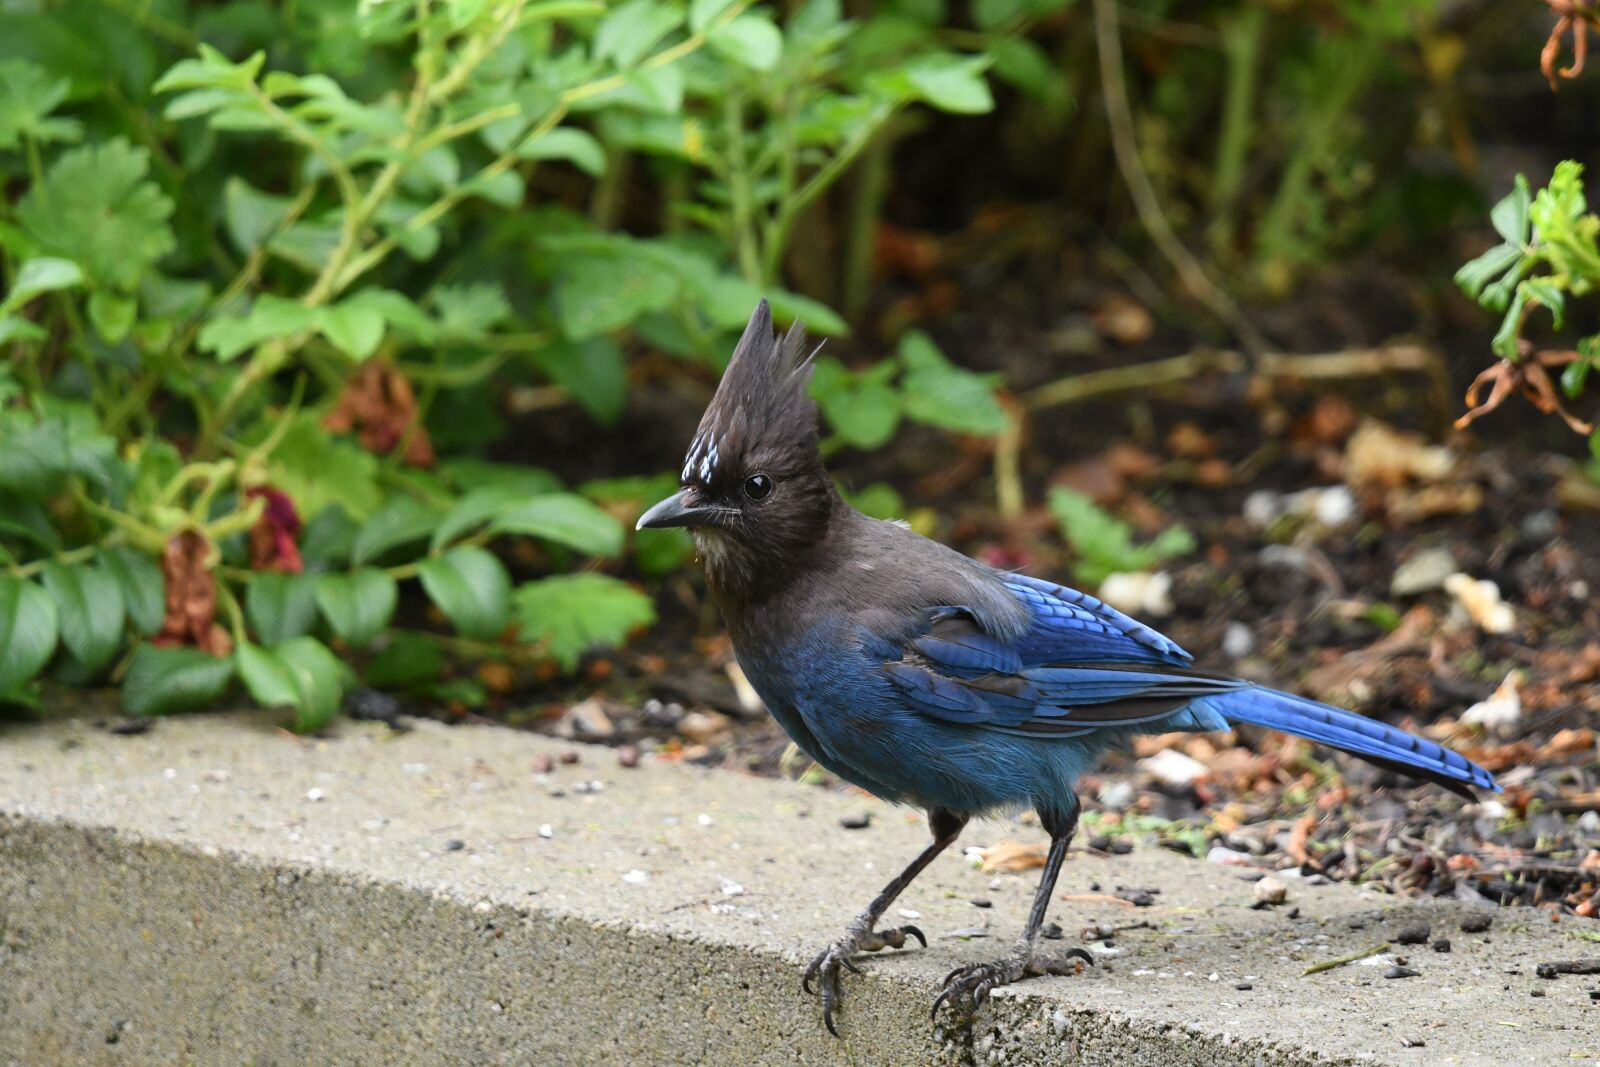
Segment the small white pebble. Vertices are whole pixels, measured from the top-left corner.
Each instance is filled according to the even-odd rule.
[[[729,897],[743,895],[746,891],[745,886],[726,878],[721,878],[721,891],[724,895]]]
[[[631,884],[640,885],[646,884],[649,880],[649,876],[647,872],[639,869],[632,869],[625,873],[622,877],[624,881]]]
[[[696,819],[697,824],[702,827],[708,827],[713,825],[714,820],[708,814],[700,813]]]
[[[913,909],[903,908],[899,908],[896,913],[903,918],[914,920],[922,918],[922,913]]]
[[[1267,904],[1281,904],[1288,898],[1288,886],[1281,879],[1268,875],[1255,883],[1254,894],[1257,901]]]
[[[1213,982],[1218,982],[1220,979],[1220,974],[1217,972],[1211,972],[1207,977],[1206,981]]]
[[[419,762],[402,763],[402,769],[404,773],[414,775],[426,773],[428,769],[428,764]]]
[[[173,780],[177,778],[177,772],[175,768],[170,767],[163,770],[162,777],[167,780]]]
[[[306,794],[306,800],[313,802],[319,802],[323,800],[325,796],[324,791],[319,788],[311,788]]]
[[[545,839],[549,839],[553,837],[553,829],[550,824],[546,823],[540,825],[537,832],[539,837]]]
[[[209,782],[224,783],[230,780],[231,776],[228,771],[219,769],[205,771],[202,776],[203,780]]]

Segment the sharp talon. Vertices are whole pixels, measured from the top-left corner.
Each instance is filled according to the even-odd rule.
[[[814,976],[809,972],[803,976],[802,983],[802,990],[808,995],[812,995],[813,991],[811,987],[811,982]]]
[[[925,949],[928,945],[927,939],[919,928],[913,925],[908,925],[901,928],[902,934],[913,936],[919,941]]]
[[[936,1021],[938,1012],[941,1005],[950,994],[951,990],[947,989],[937,996],[933,1004],[930,1017],[934,1021]]]
[[[863,973],[854,963],[847,958],[843,958],[838,962],[851,972],[859,975]]]
[[[963,965],[954,969],[945,976],[941,981],[941,985],[948,986],[952,980],[963,971],[967,969],[967,965]]]
[[[1089,966],[1094,966],[1094,961],[1093,956],[1087,951],[1083,949],[1074,947],[1065,954],[1069,957],[1074,957],[1079,959]]]
[[[839,1038],[840,1036],[835,1026],[832,1015],[831,1009],[825,1009],[823,1014],[826,1028],[835,1038]]]

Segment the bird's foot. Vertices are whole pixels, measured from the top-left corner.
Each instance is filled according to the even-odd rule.
[[[944,980],[943,989],[933,1003],[932,1014],[935,1019],[941,1005],[947,1001],[953,1006],[965,1001],[974,1010],[980,1006],[994,988],[1027,978],[1048,975],[1072,975],[1093,964],[1092,955],[1080,948],[1071,948],[1060,954],[1049,956],[1036,956],[1032,945],[1024,941],[1012,954],[998,961],[963,965],[950,972]]]
[[[845,936],[818,954],[807,967],[803,976],[802,987],[808,994],[813,992],[812,983],[816,981],[822,1002],[824,1022],[829,1032],[838,1037],[833,1015],[840,1002],[839,982],[841,970],[861,973],[850,958],[859,952],[874,952],[889,948],[903,948],[911,937],[927,947],[926,937],[917,927],[909,925],[886,930],[872,930],[869,924],[852,925]]]

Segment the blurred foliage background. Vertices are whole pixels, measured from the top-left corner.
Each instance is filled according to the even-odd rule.
[[[1600,278],[1594,224],[1570,171],[1558,210],[1496,209],[1497,253],[1487,211],[1525,170],[1541,186],[1560,159],[1592,153],[1592,83],[1565,80],[1556,108],[1537,63],[1552,20],[1538,5],[1439,0],[901,0],[891,3],[599,0],[9,0],[0,19],[0,702],[35,705],[49,686],[114,687],[136,715],[205,705],[238,686],[306,731],[324,725],[358,686],[471,708],[521,677],[552,679],[656,620],[647,582],[683,569],[691,550],[681,531],[630,533],[638,511],[669,491],[692,423],[757,298],[828,339],[814,385],[849,497],[868,512],[937,525],[878,477],[873,455],[900,443],[994,466],[986,501],[1010,519],[1047,495],[1018,459],[1032,391],[1096,362],[1051,317],[1090,278],[1112,278],[1139,301],[1098,301],[1096,328],[1117,345],[1165,356],[1203,346],[1236,361],[1303,347],[1368,343],[1437,319],[1458,264],[1484,252],[1462,284],[1510,322],[1489,348],[1490,317],[1467,362],[1507,361],[1508,390],[1528,384],[1520,338],[1534,306],[1555,312],[1554,328],[1595,327],[1578,302]],[[1074,574],[1089,584],[1195,547],[1181,528],[1148,542],[1083,496],[1057,486],[1044,512],[1074,548]],[[971,319],[1016,323],[1010,360],[968,351]],[[1568,397],[1581,394],[1595,350],[1580,344],[1560,364]],[[1562,255],[1534,254],[1530,226],[1561,235]],[[1305,293],[1335,293],[1336,314],[1306,311]]]

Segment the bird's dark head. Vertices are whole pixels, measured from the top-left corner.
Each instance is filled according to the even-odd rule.
[[[688,451],[680,476],[681,491],[655,505],[639,519],[638,528],[690,527],[718,597],[752,595],[763,584],[778,581],[802,562],[825,532],[838,496],[824,469],[818,446],[816,405],[807,392],[812,366],[803,352],[804,328],[798,322],[780,339],[774,335],[770,307],[763,299],[753,313]]]

